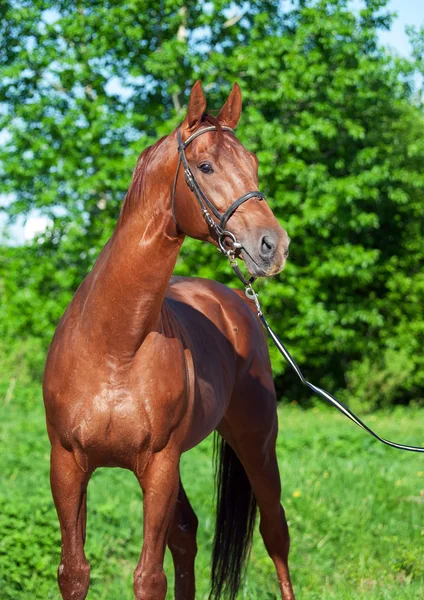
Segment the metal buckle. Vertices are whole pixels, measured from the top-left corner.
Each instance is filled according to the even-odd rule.
[[[193,191],[194,187],[193,175],[192,174],[187,168],[186,170],[185,168],[184,173],[185,180],[190,190]]]
[[[206,208],[202,207],[202,213],[205,220],[209,227],[214,231],[215,231],[218,236],[218,237],[222,234],[222,230],[217,223],[216,223],[211,215]]]

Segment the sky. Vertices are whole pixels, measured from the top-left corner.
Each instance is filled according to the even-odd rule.
[[[396,12],[398,16],[394,22],[390,32],[382,32],[380,35],[381,42],[385,45],[393,48],[403,55],[408,56],[411,50],[407,36],[404,29],[408,25],[413,25],[417,26],[424,25],[424,0],[391,0],[389,6],[392,12]]]
[[[404,56],[410,55],[411,50],[405,30],[407,25],[413,25],[417,26],[424,25],[424,0],[392,0],[389,4],[389,8],[392,12],[396,12],[397,16],[392,25],[391,31],[381,32],[380,37],[382,44],[389,47]],[[48,220],[40,214],[34,212],[25,219],[18,219],[18,222],[8,229],[14,243],[19,244],[31,239],[37,234],[42,232],[48,223]],[[363,0],[352,0],[352,6],[357,9],[363,4]],[[0,229],[6,220],[0,212]]]

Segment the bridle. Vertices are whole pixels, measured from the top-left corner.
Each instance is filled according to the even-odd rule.
[[[272,329],[264,315],[257,294],[253,289],[252,284],[256,278],[245,279],[236,262],[235,252],[242,247],[232,232],[226,229],[227,223],[236,210],[245,202],[254,197],[261,200],[266,198],[260,191],[251,191],[234,201],[224,213],[220,213],[202,189],[189,165],[184,151],[192,141],[204,133],[217,130],[217,126],[209,126],[194,133],[183,143],[179,129],[178,131],[178,150],[179,158],[172,191],[172,215],[177,226],[182,232],[175,215],[175,193],[179,171],[182,162],[184,169],[184,175],[187,185],[194,194],[200,206],[204,218],[210,228],[217,237],[220,251],[229,259],[232,268],[245,287],[245,293],[248,299],[254,302],[258,317],[278,350],[296,373],[303,384],[324,399],[357,425],[366,431],[376,439],[384,444],[397,449],[415,452],[424,453],[424,447],[419,447],[396,443],[381,437],[362,421],[345,405],[332,395],[321,388],[309,382],[305,377],[297,364],[283,343]],[[232,129],[221,125],[222,130],[234,133]]]
[[[226,229],[228,222],[231,217],[239,207],[251,198],[256,198],[260,200],[266,199],[264,195],[258,190],[248,192],[236,200],[222,214],[211,201],[203,190],[189,165],[185,152],[185,150],[190,143],[202,134],[218,130],[217,126],[208,126],[197,131],[190,136],[183,142],[179,128],[177,133],[179,158],[172,191],[172,212],[174,220],[178,228],[182,231],[177,221],[175,214],[175,193],[179,171],[182,163],[184,170],[184,175],[186,183],[195,196],[198,202],[205,220],[209,227],[215,234],[218,240],[219,250],[231,260],[234,260],[236,250],[241,249],[242,245],[237,240],[234,234],[230,231]],[[222,131],[235,132],[229,127],[225,126],[221,126]]]

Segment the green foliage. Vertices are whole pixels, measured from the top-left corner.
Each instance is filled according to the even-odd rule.
[[[350,405],[353,410],[364,411],[371,406],[388,406],[394,403],[406,391],[410,391],[409,387],[414,375],[414,361],[406,349],[395,350],[389,348],[373,362],[370,357],[366,356],[360,361],[353,361],[346,372],[346,389],[342,391],[340,398]],[[415,398],[417,402],[423,399]]]
[[[424,500],[424,478],[421,457],[383,447],[334,411],[305,411],[284,405],[279,413],[280,425],[277,448],[283,485],[282,497],[291,530],[291,568],[296,594],[303,600],[418,600],[424,588],[424,563],[422,551],[422,504]],[[0,592],[1,600],[60,600],[55,575],[60,558],[59,528],[49,488],[49,447],[39,386],[18,383],[8,406],[4,405],[4,393],[8,383],[3,373],[0,377],[0,453],[2,460],[0,479]],[[88,489],[87,555],[92,567],[90,600],[132,600],[132,575],[139,557],[142,541],[142,510],[140,489],[134,475],[122,469],[102,469],[95,472]],[[212,465],[212,443],[210,438],[182,458],[182,477],[188,494],[199,518],[196,599],[206,600],[210,586],[210,561],[214,524]],[[253,600],[278,599],[277,582],[273,567],[256,529],[250,567],[239,598]],[[422,442],[422,416],[419,410],[398,408],[390,415],[380,412],[370,417],[372,426],[389,438],[416,444]],[[167,551],[165,568],[169,579],[168,599],[172,600],[172,562]]]
[[[211,107],[219,109],[234,79],[243,89],[244,110],[238,136],[259,157],[261,188],[292,239],[290,260],[283,275],[258,287],[272,322],[300,362],[306,364],[308,377],[334,390],[346,387],[364,408],[423,397],[424,377],[423,263],[424,121],[420,91],[414,89],[414,73],[422,68],[422,30],[411,30],[415,53],[410,61],[393,57],[377,43],[378,30],[391,26],[385,0],[368,0],[358,15],[351,12],[347,0],[295,0],[285,12],[277,0],[255,0],[244,5],[236,19],[232,2],[163,1],[130,0],[126,2],[6,1],[0,6],[0,130],[6,126],[10,137],[0,150],[1,193],[10,194],[9,215],[27,214],[36,209],[52,218],[52,226],[33,243],[21,248],[5,248],[0,261],[0,289],[5,300],[0,309],[0,331],[5,339],[33,336],[47,343],[61,313],[111,233],[138,154],[147,144],[172,130],[183,116],[188,90],[195,79],[202,78]],[[226,264],[214,249],[187,239],[177,265],[177,274],[208,276],[237,286]],[[372,371],[380,366],[386,374],[407,358],[408,368],[390,384],[390,391],[381,400]],[[277,353],[272,351],[278,389],[299,398],[302,394]],[[117,81],[126,89],[121,93],[110,84]],[[370,374],[370,385],[362,380]]]

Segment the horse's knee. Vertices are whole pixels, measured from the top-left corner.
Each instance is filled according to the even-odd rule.
[[[58,580],[59,586],[63,600],[83,600],[87,597],[90,581],[90,566],[87,561],[79,562],[73,562],[71,557],[71,559],[61,562],[58,569]]]
[[[134,592],[136,600],[165,600],[167,589],[167,581],[166,576],[162,568],[158,568],[154,570],[147,569],[141,570],[137,569],[134,574]]]

